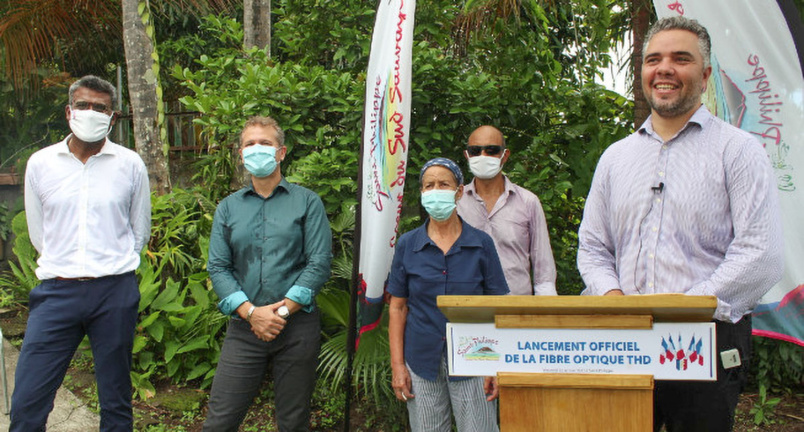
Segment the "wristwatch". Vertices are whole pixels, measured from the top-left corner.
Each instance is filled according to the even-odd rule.
[[[284,319],[288,318],[290,314],[288,307],[284,305],[278,308],[276,312],[278,316],[279,316]]]

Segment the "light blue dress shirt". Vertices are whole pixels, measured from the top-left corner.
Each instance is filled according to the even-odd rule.
[[[578,267],[586,286],[584,294],[602,295],[611,290],[620,289],[626,294],[683,293],[690,295],[715,295],[719,301],[714,318],[726,322],[738,322],[781,277],[783,268],[782,227],[775,179],[767,154],[760,143],[749,134],[722,121],[701,106],[682,129],[666,143],[653,131],[650,117],[636,133],[612,145],[600,159],[587,200],[579,233]]]

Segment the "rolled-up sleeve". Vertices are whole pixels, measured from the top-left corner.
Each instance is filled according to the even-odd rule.
[[[297,279],[286,295],[287,298],[305,306],[306,311],[312,310],[314,299],[331,275],[332,247],[332,235],[328,219],[321,199],[316,195],[311,193],[308,199],[304,229],[304,239],[303,243],[306,265]]]
[[[227,232],[229,231],[228,224],[229,210],[225,203],[219,204],[214,217],[210,240],[207,268],[214,290],[220,299],[218,307],[223,314],[230,315],[244,302],[248,300],[234,275],[233,254],[229,244]]]

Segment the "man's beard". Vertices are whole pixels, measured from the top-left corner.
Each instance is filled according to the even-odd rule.
[[[652,96],[647,98],[647,101],[652,110],[661,117],[673,118],[687,114],[701,103],[700,95],[683,95],[674,101],[664,101]]]

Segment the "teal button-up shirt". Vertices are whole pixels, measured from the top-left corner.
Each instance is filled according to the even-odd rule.
[[[304,311],[313,311],[314,298],[330,275],[331,253],[331,230],[321,199],[313,192],[303,187],[289,183],[283,178],[272,194],[266,198],[261,197],[250,185],[230,195],[219,204],[214,217],[209,249],[208,270],[214,289],[220,300],[218,307],[223,314],[230,315],[246,300],[258,306],[274,303],[287,298],[305,306]]]

